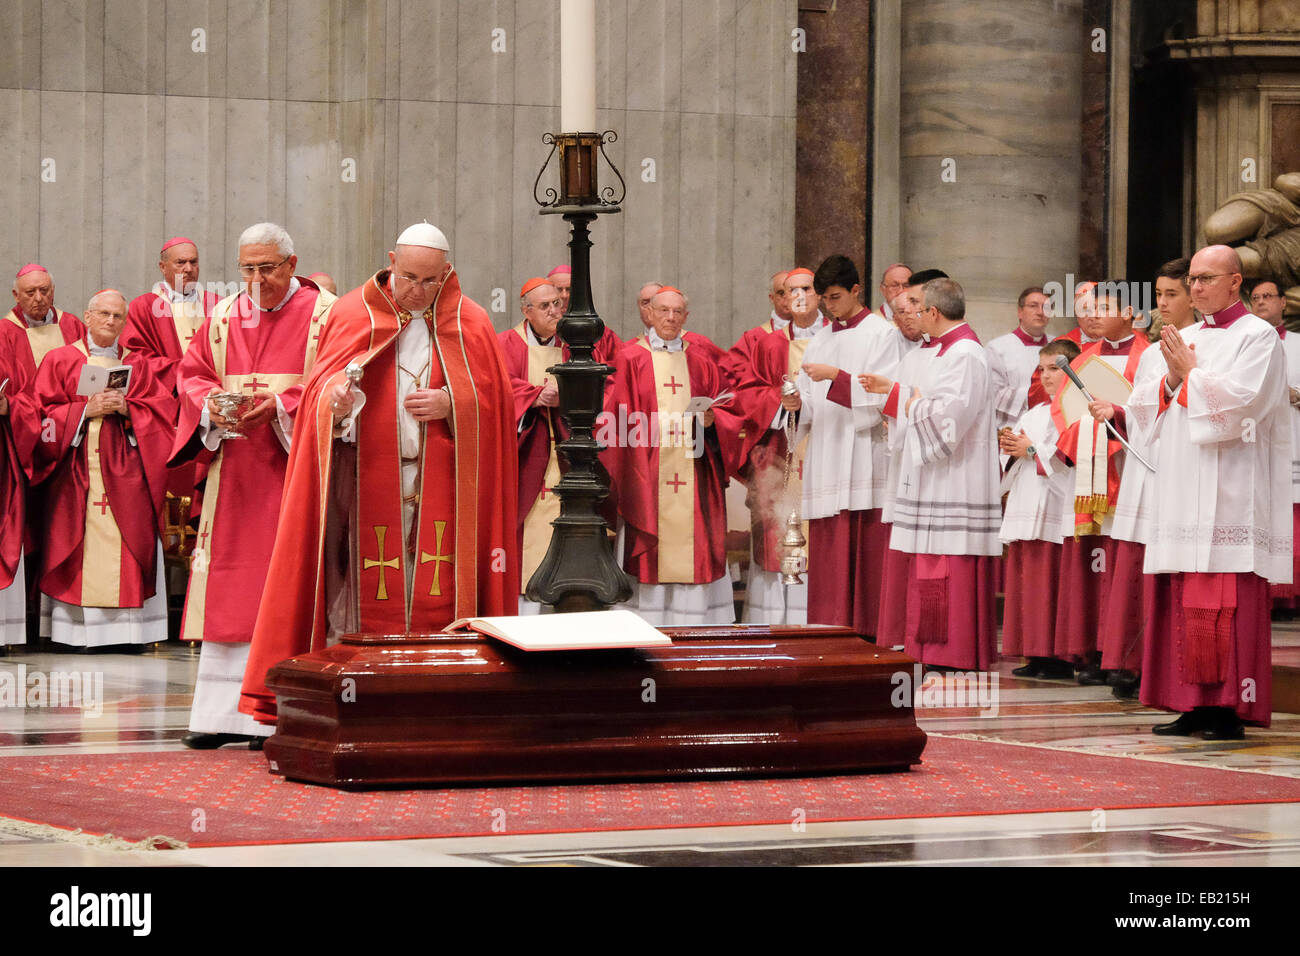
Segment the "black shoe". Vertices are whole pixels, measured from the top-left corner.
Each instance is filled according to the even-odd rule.
[[[1023,678],[1034,678],[1043,676],[1045,658],[1030,657],[1025,665],[1014,669],[1010,672],[1013,676]]]
[[[1138,695],[1141,681],[1139,675],[1131,671],[1123,670],[1111,671],[1109,682],[1113,696],[1118,699],[1135,699]]]
[[[1215,715],[1203,734],[1203,739],[1209,741],[1240,740],[1244,738],[1244,724],[1233,710],[1222,708]]]
[[[1055,658],[1044,658],[1042,672],[1043,676],[1050,679],[1059,679],[1070,680],[1075,678],[1075,669],[1072,663]]]
[[[1104,686],[1107,682],[1107,672],[1096,666],[1090,666],[1078,672],[1077,679],[1078,684],[1085,686]]]
[[[223,733],[188,733],[182,739],[183,745],[191,749],[201,749],[206,750],[220,748],[226,744],[237,743],[250,743],[257,738],[246,735]]]
[[[262,751],[266,738],[261,736],[256,736],[249,740],[248,747],[249,751]]]
[[[1182,714],[1173,722],[1157,725],[1152,728],[1152,733],[1159,736],[1189,736],[1208,727],[1207,716],[1204,710],[1194,710]]]

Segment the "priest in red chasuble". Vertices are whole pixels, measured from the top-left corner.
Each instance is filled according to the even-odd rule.
[[[42,363],[33,389],[44,421],[44,440],[36,445],[33,479],[43,481],[48,518],[41,555],[40,590],[53,599],[51,638],[57,643],[82,647],[147,644],[167,639],[167,617],[158,516],[162,505],[166,460],[172,436],[169,397],[143,359],[118,345],[128,306],[116,290],[103,290],[90,300],[84,317],[89,331],[83,340],[51,351]],[[102,382],[82,384],[87,366],[104,370]]]
[[[424,222],[405,230],[388,256],[391,265],[339,300],[331,313],[316,365],[305,387],[276,540],[240,703],[241,712],[268,723],[276,717],[276,701],[264,682],[269,669],[287,658],[322,648],[339,634],[354,632],[435,632],[461,616],[511,614],[517,610],[520,574],[517,558],[517,461],[514,399],[495,331],[485,311],[462,293],[443,233]],[[346,372],[355,365],[363,376],[354,385]]]
[[[560,501],[552,490],[562,476],[555,446],[569,434],[560,417],[557,383],[547,369],[569,359],[569,349],[556,332],[562,313],[563,295],[549,279],[537,277],[526,281],[521,289],[521,309],[525,320],[498,335],[514,395],[514,412],[518,427],[519,475],[518,534],[521,572],[520,585],[524,588],[546,554],[552,534],[551,522],[560,515]],[[608,329],[593,350],[593,359],[613,366],[620,344]],[[540,613],[541,605],[519,597],[519,614]]]
[[[807,435],[791,449],[788,439],[797,423],[797,414],[787,411],[782,404],[782,383],[797,380],[808,345],[826,323],[819,309],[820,297],[814,289],[814,274],[804,267],[787,272],[784,282],[792,321],[753,341],[749,359],[741,365],[736,397],[745,415],[740,474],[748,489],[747,499],[752,519],[751,556],[743,621],[773,624],[807,624],[807,583],[784,585],[780,571],[781,552],[779,546],[790,512],[801,512],[802,484]],[[801,522],[806,539],[808,531],[806,522]]]
[[[203,640],[187,745],[205,749],[268,735],[270,731],[236,709],[280,511],[282,485],[305,378],[312,368],[332,296],[293,274],[297,260],[290,235],[274,223],[259,223],[246,229],[240,237],[238,267],[246,289],[219,302],[185,353],[178,375],[180,414],[171,466],[194,459],[207,466],[201,514],[182,629],[183,640]],[[229,407],[216,396],[244,396],[244,406]]]
[[[178,236],[166,240],[162,246],[158,265],[162,278],[149,292],[138,296],[129,303],[126,327],[122,334],[122,345],[145,361],[166,390],[174,393],[181,359],[200,326],[211,316],[220,298],[215,292],[204,291],[199,284],[199,256],[196,244],[192,240]],[[169,470],[167,490],[178,496],[193,496],[196,478],[194,461],[190,461]],[[173,422],[179,411],[179,403],[172,401]]]
[[[724,388],[716,361],[690,341],[683,341],[681,331],[688,315],[686,297],[677,289],[665,286],[652,299],[652,325],[644,336],[624,345],[595,437],[608,449],[601,455],[610,472],[622,522],[622,566],[634,579],[633,595],[626,606],[654,625],[702,625],[734,622],[731,580],[726,570],[724,486],[727,474],[736,469],[742,418],[719,407],[691,413],[691,400],[716,398]]]

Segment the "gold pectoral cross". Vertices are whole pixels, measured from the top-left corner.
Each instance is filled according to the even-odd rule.
[[[436,562],[433,571],[433,581],[430,592],[430,596],[441,596],[440,579],[441,564],[444,562],[454,567],[453,556],[441,554],[443,538],[448,521],[435,521],[435,532],[436,538],[434,555],[422,550],[419,559],[421,566],[430,562]]]
[[[374,530],[377,538],[378,553],[378,560],[366,558],[363,562],[363,571],[379,567],[379,579],[376,600],[381,601],[389,600],[386,585],[386,569],[398,570],[399,566],[399,558],[395,557],[388,560],[384,560],[384,549],[387,526],[375,526]]]

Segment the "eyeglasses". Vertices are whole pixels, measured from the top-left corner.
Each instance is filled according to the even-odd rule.
[[[442,276],[419,280],[409,275],[395,274],[395,278],[399,279],[413,286],[419,286],[422,290],[427,292],[436,288],[443,280]]]
[[[1189,284],[1193,285],[1198,284],[1209,284],[1213,281],[1230,274],[1206,274],[1204,275],[1196,275],[1188,277]]]
[[[275,264],[239,264],[238,269],[242,277],[249,278],[256,275],[263,277],[268,276],[277,270],[291,258],[291,256],[287,256]]]
[[[1250,301],[1255,302],[1261,302],[1276,298],[1279,299],[1283,297],[1279,294],[1261,293],[1255,293],[1250,296]]]

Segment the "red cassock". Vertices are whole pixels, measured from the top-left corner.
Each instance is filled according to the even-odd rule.
[[[397,381],[398,336],[404,326],[388,290],[387,269],[334,303],[312,374],[306,381],[265,590],[276,598],[264,602],[256,624],[239,709],[264,722],[274,722],[277,703],[264,682],[269,669],[282,660],[325,647],[335,584],[352,581],[360,632],[438,631],[460,616],[515,614],[519,590],[519,564],[503,557],[514,554],[517,474],[513,396],[495,332],[485,311],[461,292],[458,276],[452,272],[433,303],[431,389],[446,387],[453,403],[450,419],[425,423],[418,503],[410,542],[404,542]],[[331,395],[335,386],[346,384],[345,368],[353,361],[363,366],[365,403],[355,421],[356,445],[335,440]]]
[[[519,492],[518,497],[518,548],[525,549],[525,523],[547,484],[546,476],[553,457],[553,444],[566,439],[569,433],[556,408],[535,408],[534,403],[545,386],[534,383],[540,370],[537,366],[553,359],[559,362],[570,361],[570,350],[556,335],[550,346],[530,346],[525,334],[525,321],[498,335],[514,397],[514,413],[518,429]],[[613,367],[623,344],[608,327],[593,349],[593,359]],[[526,568],[521,581],[526,584],[529,574]],[[565,463],[557,462],[558,471],[563,472]],[[612,376],[605,380],[606,389],[612,382]],[[607,520],[613,521],[612,510]]]
[[[182,361],[178,379],[180,406],[179,423],[169,467],[193,460],[207,468],[201,514],[182,627],[182,639],[236,643],[249,642],[263,589],[280,509],[280,498],[288,456],[277,428],[270,423],[250,429],[244,439],[223,439],[214,453],[200,439],[201,414],[212,389],[250,394],[261,389],[276,393],[288,417],[295,418],[303,389],[302,380],[311,367],[326,308],[335,299],[307,279],[299,279],[301,287],[286,304],[269,313],[255,308],[245,292],[222,300],[200,329]]]
[[[173,304],[165,285],[158,283],[153,290],[134,298],[128,306],[127,322],[120,340],[122,345],[145,361],[166,392],[174,393],[179,368],[185,351],[204,322],[210,318],[220,298],[214,292],[200,291],[199,300]],[[191,460],[168,470],[167,490],[178,496],[193,496],[196,483],[203,478]],[[179,413],[179,401],[172,399],[171,417],[174,424]]]
[[[56,309],[57,321],[49,325],[31,328],[12,309],[0,321],[0,351],[6,371],[0,381],[10,379],[4,391],[10,402],[9,420],[17,453],[24,468],[30,472],[35,446],[40,441],[41,423],[40,409],[33,390],[38,366],[48,353],[55,349],[81,340],[87,328],[77,316]],[[39,548],[43,533],[45,509],[40,489],[28,487],[24,517],[25,525],[22,545],[33,555]]]
[[[744,419],[738,454],[738,473],[749,489],[753,557],[766,572],[780,571],[779,541],[784,530],[781,520],[764,520],[764,516],[774,516],[783,490],[791,501],[800,500],[802,460],[796,456],[791,463],[790,488],[786,490],[785,471],[788,446],[785,431],[770,427],[781,405],[781,388],[784,378],[800,363],[810,339],[792,340],[792,325],[779,331],[765,333],[754,341],[752,351],[735,386],[737,407]]]
[[[759,326],[746,330],[732,348],[721,357],[721,364],[724,380],[733,385],[740,385],[748,376],[755,352],[761,342],[775,331],[774,320],[770,318]],[[790,323],[785,323],[788,328]]]
[[[170,398],[140,356],[128,352],[120,359],[90,357],[85,341],[50,351],[39,369],[33,391],[41,405],[47,440],[37,444],[34,479],[45,482],[48,521],[41,558],[41,591],[67,604],[104,607],[140,607],[155,592],[158,551],[157,517],[162,506],[166,460],[171,443]],[[82,368],[89,363],[109,367],[126,364],[131,370],[126,398],[130,417],[113,414],[82,420],[88,397],[76,395]]]
[[[27,491],[31,448],[26,455],[20,453],[13,417],[15,407],[11,404],[9,414],[0,417],[0,591],[13,584],[23,549]],[[5,391],[7,395],[15,376],[12,348],[5,350],[0,342],[0,382],[10,378],[11,384]]]
[[[624,521],[624,569],[642,583],[712,583],[726,573],[725,546],[726,517],[724,495],[725,476],[736,469],[743,416],[715,407],[715,427],[707,431],[699,457],[685,458],[683,468],[692,468],[693,519],[680,529],[693,541],[693,565],[668,578],[661,574],[660,539],[669,540],[671,530],[663,527],[660,500],[685,488],[681,474],[661,467],[661,443],[672,453],[693,450],[689,430],[683,436],[660,433],[657,442],[652,439],[650,422],[662,411],[667,412],[683,384],[673,379],[657,389],[653,354],[644,338],[626,344],[619,354],[614,384],[607,392],[603,426],[596,435],[607,448],[601,455],[611,476],[619,513]],[[715,358],[688,340],[683,351],[691,396],[715,396],[725,390]]]

